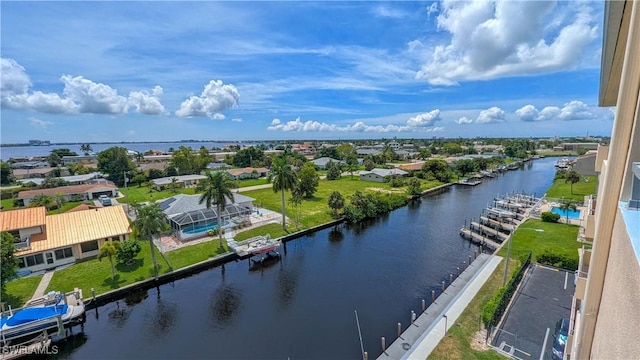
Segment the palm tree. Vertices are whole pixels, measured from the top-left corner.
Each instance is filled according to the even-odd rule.
[[[329,195],[328,200],[328,205],[332,210],[335,216],[339,215],[338,214],[338,210],[344,207],[345,203],[345,200],[341,193],[337,191],[334,191]]]
[[[177,186],[178,183],[178,179],[174,177],[173,176],[170,180],[170,184],[169,185],[171,189],[172,192],[176,192],[175,190]]]
[[[566,200],[561,202],[559,208],[566,213],[566,224],[569,224],[569,212],[570,210],[575,211],[577,210],[577,206],[576,203],[570,200]]]
[[[54,195],[54,200],[58,209],[58,213],[61,213],[61,208],[64,203],[66,203],[67,199],[65,194],[59,192]]]
[[[111,267],[112,279],[115,280],[115,269],[113,261],[113,257],[117,254],[117,250],[120,244],[119,242],[108,241],[103,244],[99,251],[98,258],[99,262],[104,257],[108,257]]]
[[[301,188],[300,186],[296,186],[291,192],[292,196],[289,200],[290,204],[294,206],[296,209],[296,227],[299,227],[300,208],[299,207],[303,201],[304,197],[304,193]]]
[[[572,195],[573,193],[573,184],[579,182],[580,180],[580,175],[574,170],[572,169],[568,171],[567,172],[565,176],[565,183],[568,182],[570,183],[571,193]]]
[[[283,230],[286,231],[285,194],[285,190],[292,190],[296,187],[297,179],[297,175],[287,161],[286,155],[274,158],[271,169],[271,173],[269,177],[269,181],[273,181],[273,191],[276,192],[281,191],[282,217],[282,222]]]
[[[222,248],[222,227],[221,214],[226,208],[228,199],[233,201],[233,194],[231,191],[235,184],[225,173],[221,171],[214,172],[206,171],[206,179],[203,180],[204,186],[204,191],[201,196],[199,202],[200,204],[205,203],[207,209],[210,209],[212,204],[216,204],[217,224],[217,230],[219,237],[219,244]]]
[[[89,144],[81,144],[80,149],[80,151],[84,153],[85,156],[89,155],[90,152],[93,151],[92,146]]]
[[[44,206],[47,212],[55,202],[54,198],[52,196],[44,194],[36,194],[32,199],[29,205],[30,207],[39,206]]]
[[[133,223],[139,234],[146,234],[149,240],[152,258],[154,273],[154,277],[157,281],[157,265],[153,241],[153,236],[160,234],[165,226],[166,215],[162,211],[158,203],[151,203],[148,205],[142,205],[135,203],[132,205],[136,211],[136,218]]]

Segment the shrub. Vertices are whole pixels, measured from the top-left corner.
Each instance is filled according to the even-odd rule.
[[[539,263],[556,267],[568,270],[573,271],[578,269],[579,260],[577,254],[573,256],[566,254],[561,254],[553,253],[549,250],[545,250],[542,254],[538,255],[536,261]]]
[[[544,222],[556,223],[559,221],[560,217],[560,215],[552,212],[544,212],[542,213],[541,214],[541,220]]]
[[[138,241],[134,240],[127,240],[120,245],[122,246],[117,247],[116,257],[118,264],[126,264],[131,262],[138,254],[141,250],[141,247]]]
[[[482,320],[486,327],[488,325],[497,309],[502,297],[506,290],[506,286],[504,286],[499,289],[489,301],[483,305],[482,310]]]

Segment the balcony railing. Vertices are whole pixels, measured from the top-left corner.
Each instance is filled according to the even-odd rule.
[[[30,239],[28,236],[27,238],[19,242],[14,242],[14,246],[16,250],[17,251],[21,251],[30,249]]]

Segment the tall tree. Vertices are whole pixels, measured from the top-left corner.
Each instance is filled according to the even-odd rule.
[[[174,177],[173,176],[170,180],[169,186],[172,192],[176,193],[176,189],[178,185],[178,179]]]
[[[14,244],[15,240],[14,236],[7,232],[0,233],[1,238],[0,245],[0,297],[5,298],[5,284],[10,280],[14,278],[17,270],[17,262],[14,256],[15,249]]]
[[[133,162],[129,157],[126,149],[122,147],[112,147],[102,151],[98,155],[98,169],[100,172],[108,174],[108,179],[120,186],[124,185],[124,173],[130,171],[136,168]]]
[[[353,174],[358,168],[358,160],[356,155],[355,152],[353,153],[349,153],[345,158],[346,165],[346,169],[350,174],[351,179],[353,179]]]
[[[234,197],[231,190],[235,185],[224,172],[220,171],[214,172],[206,171],[206,179],[203,180],[204,186],[204,191],[201,196],[199,202],[200,204],[205,203],[207,209],[211,208],[212,203],[216,205],[217,225],[217,230],[219,237],[219,246],[222,247],[222,225],[221,214],[226,208],[228,200],[233,202]]]
[[[569,181],[570,185],[571,194],[573,194],[573,184],[579,182],[581,177],[580,176],[575,170],[571,169],[566,172],[565,177],[565,183]]]
[[[273,191],[276,192],[281,191],[282,216],[282,228],[286,231],[285,193],[285,191],[294,189],[298,181],[297,176],[290,165],[288,164],[286,155],[275,157],[273,161],[269,180],[273,182]]]
[[[15,180],[9,163],[2,161],[0,161],[0,184],[4,185],[8,185],[14,182]]]
[[[310,162],[306,162],[301,168],[297,175],[299,180],[297,187],[302,197],[311,198],[317,190],[319,183],[319,176],[316,171],[314,165]]]
[[[289,200],[290,204],[293,205],[296,210],[296,215],[295,219],[296,225],[299,229],[300,207],[301,203],[302,204],[304,197],[304,193],[300,186],[301,182],[298,182],[298,186],[295,187],[291,192],[291,197]]]
[[[61,213],[62,207],[67,201],[67,199],[66,195],[60,192],[54,194],[53,198],[59,213]]]
[[[337,191],[334,191],[329,195],[328,200],[328,205],[336,216],[338,215],[338,211],[343,208],[345,204],[345,200],[341,193]]]
[[[265,156],[264,151],[258,148],[253,146],[240,150],[233,156],[233,165],[239,167],[247,167],[254,166],[254,163],[262,163]]]
[[[336,180],[341,178],[341,167],[340,163],[329,161],[326,166],[327,171],[326,178],[328,180]]]
[[[44,194],[38,194],[33,197],[29,203],[29,207],[33,207],[44,206],[47,212],[48,211],[49,211],[51,207],[55,204],[55,200],[52,196]]]
[[[195,155],[190,147],[180,146],[178,150],[177,150],[172,153],[172,157],[170,161],[169,167],[177,169],[177,173],[180,175],[193,174],[197,172],[198,168],[197,159]]]
[[[80,151],[86,156],[88,156],[90,152],[94,151],[93,150],[91,145],[87,143],[88,144],[81,144],[80,147]]]
[[[559,208],[563,211],[565,212],[566,218],[566,224],[569,224],[569,211],[576,211],[577,207],[576,203],[570,200],[566,200],[561,202]]]
[[[116,256],[118,250],[119,242],[113,241],[106,241],[100,249],[98,255],[98,259],[100,262],[102,258],[107,257],[111,265],[111,269],[112,279],[115,280],[115,268],[113,260],[113,257]]]
[[[212,162],[212,157],[209,152],[209,151],[206,147],[202,146],[199,150],[196,160],[197,167],[196,172],[199,173],[203,170],[206,169],[207,165]]]
[[[139,235],[145,234],[148,237],[151,251],[154,273],[154,277],[157,281],[157,264],[155,254],[155,247],[153,241],[153,237],[161,233],[165,227],[166,216],[162,211],[158,203],[151,203],[148,205],[135,204],[131,204],[136,211],[136,218],[133,223],[134,227],[136,228]]]

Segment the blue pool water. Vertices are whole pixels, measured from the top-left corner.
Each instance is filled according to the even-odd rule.
[[[215,224],[205,225],[200,225],[193,227],[189,226],[189,227],[183,229],[182,232],[186,234],[193,234],[205,232],[217,228],[217,223],[213,223]],[[229,223],[225,221],[223,221],[222,225],[225,226]]]
[[[579,210],[570,210],[572,209],[568,210],[568,218],[571,219],[580,219],[581,211]],[[554,206],[550,211],[561,216],[562,217],[566,218],[567,216],[567,211],[566,211]]]

